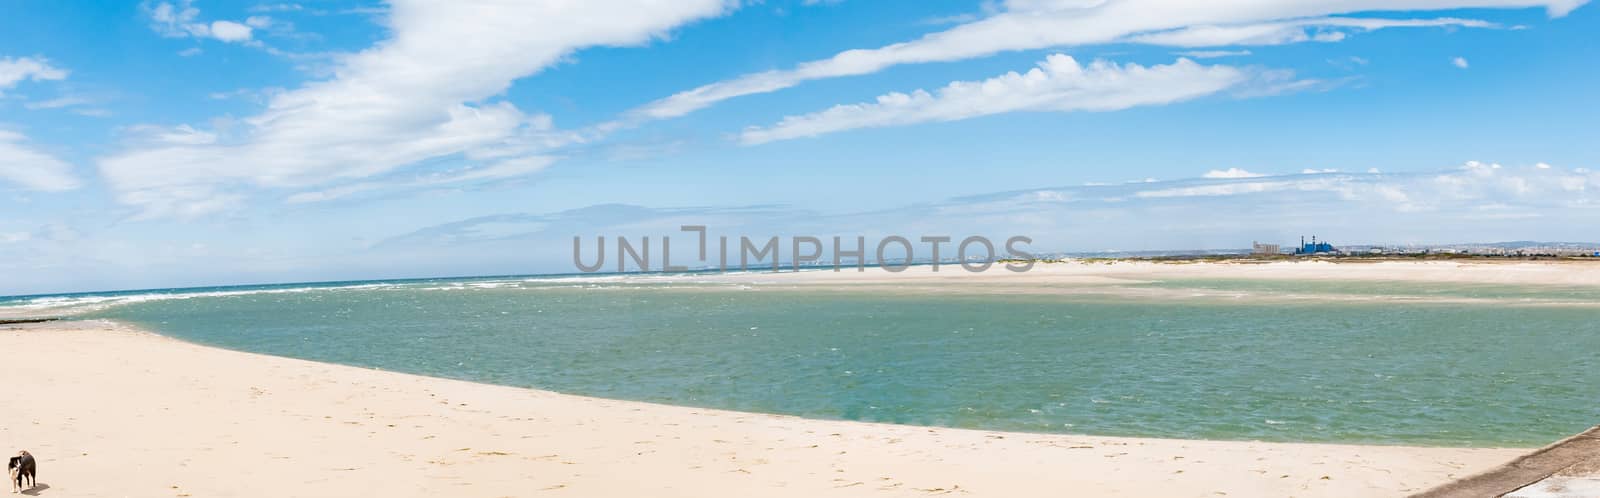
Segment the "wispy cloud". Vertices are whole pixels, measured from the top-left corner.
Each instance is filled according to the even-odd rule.
[[[931,93],[923,90],[886,94],[869,103],[842,105],[814,113],[787,117],[770,127],[746,129],[739,138],[747,145],[818,135],[859,128],[897,126],[928,122],[944,122],[1018,111],[1109,111],[1145,105],[1165,104],[1212,94],[1242,83],[1250,77],[1247,71],[1228,66],[1204,66],[1184,58],[1167,65],[1145,66],[1096,61],[1085,67],[1069,56],[1056,53],[1025,73],[1012,72],[982,81],[958,81]]]
[[[958,14],[928,18],[919,21],[919,24],[930,25],[945,25],[960,24],[974,21],[982,17],[974,13],[966,13],[964,14]]]
[[[1451,64],[1456,67],[1462,69],[1469,69],[1469,64],[1468,60],[1463,57],[1458,57],[1451,58]]]
[[[25,108],[33,110],[46,109],[56,109],[68,107],[79,106],[91,103],[91,101],[85,98],[76,96],[66,96],[53,99],[38,101],[28,102],[24,104]]]
[[[278,87],[268,87],[264,88],[241,88],[230,91],[220,92],[212,92],[208,94],[208,98],[215,100],[242,99],[253,102],[264,103],[268,102],[274,96],[284,93],[285,89]]]
[[[452,171],[424,174],[411,178],[352,183],[328,189],[296,193],[286,198],[285,202],[295,204],[324,202],[342,199],[355,194],[374,191],[391,191],[500,180],[524,176],[541,171],[557,160],[551,156],[527,156],[493,163],[486,166],[475,166]]]
[[[1042,252],[1069,251],[1245,248],[1251,240],[1293,240],[1297,235],[1315,233],[1338,242],[1427,243],[1510,240],[1591,240],[1587,222],[1600,212],[1600,172],[1554,166],[1505,167],[1489,163],[1472,162],[1450,169],[1398,174],[1324,172],[1132,182],[1000,192],[862,212],[820,213],[780,206],[654,208],[622,205],[603,205],[548,214],[516,213],[485,216],[426,227],[387,239],[373,248],[374,252],[413,254],[426,252],[448,260],[454,255],[538,264],[545,271],[571,271],[572,236],[630,236],[676,235],[681,224],[706,225],[717,235],[764,237],[782,234],[865,236],[869,244],[886,235],[948,234],[1029,235],[1036,240],[1029,247]],[[674,248],[675,264],[694,263],[675,259],[680,253],[692,254],[692,244]]]
[[[790,69],[755,73],[682,92],[633,110],[625,122],[678,117],[734,97],[778,91],[807,81],[873,73],[897,65],[964,60],[1010,51],[1118,42],[1133,42],[1191,47],[1291,43],[1301,41],[1338,41],[1350,32],[1401,27],[1447,26],[1484,27],[1488,22],[1457,19],[1403,20],[1327,16],[1385,10],[1444,10],[1460,8],[1546,8],[1551,16],[1562,16],[1588,0],[1459,0],[1440,2],[1378,3],[1354,0],[1319,2],[1259,2],[1239,0],[1196,2],[1185,0],[1115,0],[1093,1],[1009,0],[1002,2],[993,15],[912,40],[869,49],[848,50],[827,58],[801,63]]]
[[[1227,57],[1238,57],[1251,55],[1252,52],[1248,50],[1194,50],[1188,51],[1177,52],[1176,55],[1198,59],[1205,59]]]
[[[1362,66],[1368,65],[1371,62],[1365,58],[1357,56],[1347,56],[1327,59],[1327,63],[1335,67],[1346,70],[1354,70]]]
[[[267,3],[255,5],[249,8],[247,12],[256,13],[306,14],[319,16],[336,15],[380,15],[387,12],[387,8],[377,4],[333,9],[310,7],[300,3]]]
[[[298,3],[275,3],[271,4],[260,4],[250,7],[248,11],[254,13],[279,12],[294,12],[306,10],[304,6]]]
[[[28,190],[50,192],[73,190],[80,186],[78,179],[73,175],[71,165],[30,145],[26,137],[19,133],[0,129],[0,181],[12,184]]]
[[[1223,178],[1250,178],[1264,176],[1266,175],[1255,173],[1235,167],[1224,170],[1211,170],[1202,175],[1202,178],[1208,178],[1212,179]]]
[[[1225,25],[1199,25],[1132,36],[1126,41],[1158,45],[1186,47],[1205,47],[1247,45],[1263,46],[1307,42],[1340,42],[1348,36],[1346,29],[1365,31],[1401,27],[1457,27],[1486,28],[1495,26],[1485,21],[1452,18],[1430,19],[1407,19],[1403,20],[1331,17],[1260,23]]]
[[[21,81],[45,81],[64,80],[68,75],[68,71],[54,66],[46,59],[33,57],[0,57],[0,95],[4,95],[4,91],[14,87]]]
[[[162,36],[172,38],[182,38],[186,37],[215,39],[220,41],[232,43],[244,43],[252,40],[252,27],[244,23],[226,20],[218,20],[206,22],[199,19],[200,13],[199,9],[194,7],[192,0],[181,0],[177,3],[163,2],[152,4],[146,3],[141,7],[149,19],[151,28]]]
[[[555,129],[547,115],[526,113],[509,102],[493,99],[515,80],[540,71],[580,48],[594,46],[628,46],[646,43],[685,23],[718,15],[731,8],[726,0],[694,0],[646,3],[611,1],[552,3],[515,2],[499,4],[405,0],[393,2],[387,23],[393,36],[373,48],[338,60],[334,77],[271,96],[265,113],[241,120],[234,129],[213,131],[217,140],[207,143],[152,143],[108,155],[99,161],[100,170],[120,202],[137,208],[142,217],[197,216],[229,208],[258,188],[323,190],[326,186],[377,177],[426,160],[483,167],[465,175],[468,180],[511,171],[531,171],[526,162],[578,137]],[[461,56],[461,40],[471,40],[472,57]]]
[[[66,110],[74,114],[91,117],[105,117],[111,115],[110,111],[102,107],[95,106],[100,100],[78,95],[66,95],[51,99],[25,102],[23,106],[30,110]]]

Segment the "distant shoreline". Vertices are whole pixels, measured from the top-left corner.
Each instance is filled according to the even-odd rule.
[[[1062,260],[1039,260],[1028,272],[1013,272],[998,268],[978,273],[969,273],[944,262],[936,272],[932,265],[918,265],[899,273],[880,270],[856,271],[821,271],[709,274],[702,279],[709,282],[745,282],[848,285],[902,283],[954,283],[959,282],[1002,283],[1022,287],[1028,286],[1134,282],[1149,278],[1207,278],[1272,280],[1441,282],[1524,285],[1561,285],[1600,287],[1600,259],[1589,258],[1522,260],[1517,259],[1464,257],[1427,259],[1400,258],[1240,257],[1170,258],[1085,258]]]
[[[651,272],[453,277],[286,283],[49,294],[0,297],[0,319],[39,319],[65,316],[40,302],[68,302],[76,299],[248,291],[341,288],[369,285],[545,279],[679,278],[696,282],[747,283],[756,282],[799,285],[921,284],[939,282],[1003,283],[1026,287],[1041,285],[1111,283],[1153,277],[1338,280],[1366,280],[1600,287],[1600,258],[1517,258],[1468,256],[1398,257],[1349,256],[1345,257],[1259,257],[1246,255],[1185,257],[1039,259],[1028,272],[1013,272],[997,265],[984,272],[972,273],[958,268],[956,262],[916,264],[896,273],[870,265],[857,272],[854,267],[833,271],[827,268],[805,268],[801,270],[717,272],[705,270],[673,273]]]
[[[1042,264],[1123,262],[1128,263],[1244,263],[1311,262],[1353,263],[1404,262],[1578,263],[1600,264],[1600,257],[1586,256],[1505,256],[1449,253],[1372,255],[1368,254],[1260,255],[1241,253],[1208,253],[1199,254],[1040,257],[1025,260],[1009,259],[995,259],[991,272],[1007,271],[999,266],[1009,262],[1031,262]],[[0,295],[0,309],[10,302],[35,298],[212,290],[264,287],[331,287],[377,283],[419,283],[450,280],[485,280],[531,278],[600,277],[797,273],[789,263],[780,264],[781,271],[771,271],[771,262],[745,269],[694,268],[680,272],[573,272],[380,278],[361,280],[330,280],[202,285],[182,287],[158,287]],[[937,261],[916,261],[909,263],[908,269],[960,265],[960,260],[948,259]],[[799,272],[825,271],[831,269],[831,265],[802,265]],[[882,271],[883,265],[872,263],[861,266],[869,271]],[[843,264],[843,271],[855,271],[854,263]]]
[[[1050,260],[1033,260],[1039,262],[1085,261],[1146,261],[1157,262],[1180,261],[1209,262],[1288,262],[1311,261],[1345,262],[1414,262],[1437,261],[1528,262],[1586,262],[1600,264],[1600,257],[1546,254],[1542,255],[1500,255],[1444,253],[1428,253],[1424,254],[1324,254],[1301,255],[1285,254],[1271,255],[1249,254],[1195,255],[1180,255],[1118,258],[1077,258]]]

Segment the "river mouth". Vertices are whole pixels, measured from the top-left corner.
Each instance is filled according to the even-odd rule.
[[[1248,280],[1169,279],[1116,281],[1098,285],[1029,286],[1026,293],[1004,285],[912,285],[802,286],[653,277],[439,279],[435,280],[251,287],[36,299],[19,305],[129,323],[177,338],[237,350],[591,396],[820,418],[996,430],[1145,437],[1454,446],[1534,446],[1587,427],[1597,417],[1600,372],[1590,351],[1600,349],[1597,301],[1588,288],[1363,282],[1301,284]]]

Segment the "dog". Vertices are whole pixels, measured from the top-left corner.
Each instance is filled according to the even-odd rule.
[[[20,451],[17,456],[10,458],[8,462],[8,473],[13,485],[13,493],[22,492],[24,480],[28,482],[28,490],[36,486],[36,461],[32,455],[26,451]]]

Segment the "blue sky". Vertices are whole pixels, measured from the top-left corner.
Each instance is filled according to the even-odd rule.
[[[1595,125],[1599,14],[1582,0],[1295,1],[1233,0],[778,1],[394,2],[59,2],[20,0],[0,16],[0,274],[0,294],[251,282],[569,271],[572,235],[668,235],[684,222],[749,235],[1027,234],[1041,251],[1244,247],[1253,239],[1291,241],[1304,232],[1353,243],[1437,243],[1510,240],[1592,240],[1600,192]]]

